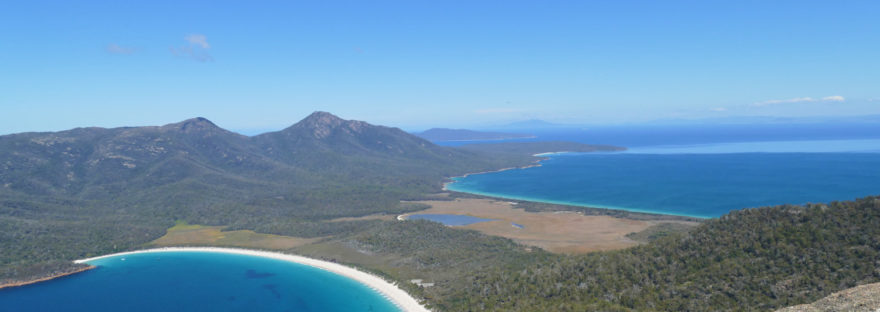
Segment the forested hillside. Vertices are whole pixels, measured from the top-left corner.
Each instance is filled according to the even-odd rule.
[[[28,133],[0,136],[0,233],[0,279],[21,279],[65,268],[68,260],[132,248],[159,237],[178,220],[194,224],[225,225],[233,229],[250,229],[265,233],[313,237],[358,232],[376,223],[367,221],[323,222],[331,218],[411,211],[416,207],[400,204],[401,199],[417,199],[424,194],[438,191],[445,177],[531,162],[528,156],[497,155],[441,147],[397,129],[341,119],[328,113],[316,112],[287,129],[250,138],[221,129],[206,119],[196,118],[159,127],[101,128],[80,128],[56,133]]]
[[[831,293],[858,285],[880,281],[880,198],[871,197],[849,202],[836,202],[824,205],[770,207],[735,211],[718,219],[709,220],[688,234],[666,237],[638,247],[618,251],[593,253],[581,256],[563,256],[535,263],[522,270],[495,269],[477,273],[469,277],[457,294],[446,301],[444,307],[451,311],[485,310],[512,311],[558,310],[563,311],[609,310],[711,311],[771,310],[782,307],[814,301]]]

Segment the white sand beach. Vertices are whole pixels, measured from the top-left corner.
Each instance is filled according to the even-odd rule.
[[[142,253],[171,252],[182,252],[182,251],[227,253],[256,256],[277,259],[311,266],[353,279],[377,291],[404,311],[430,311],[404,291],[393,284],[377,276],[340,264],[299,256],[274,252],[232,248],[206,247],[167,247],[119,253],[78,260],[74,263],[86,263],[93,260],[110,257]]]

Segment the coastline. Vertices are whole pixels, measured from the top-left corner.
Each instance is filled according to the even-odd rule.
[[[19,287],[51,280],[75,274],[83,272],[97,268],[96,266],[89,265],[89,266],[78,268],[75,270],[67,272],[56,274],[41,278],[31,280],[23,281],[12,282],[0,285],[0,289]]]
[[[540,167],[543,165],[539,162],[549,159],[547,157],[543,157],[532,162],[534,163],[530,165],[521,166],[517,167],[508,167],[500,169],[480,172],[469,173],[459,176],[452,177],[448,178],[452,181],[444,182],[442,187],[442,191],[452,191],[447,188],[448,185],[456,182],[455,179],[458,178],[465,178],[471,175],[483,174],[500,172],[509,170],[522,169],[526,169],[536,167]],[[539,154],[535,154],[532,156],[541,157]]]
[[[233,248],[211,247],[164,247],[111,254],[85,259],[75,260],[74,263],[85,263],[104,258],[143,253],[170,252],[204,252],[225,253],[254,256],[281,260],[309,266],[320,269],[352,279],[376,291],[403,311],[410,311],[425,312],[430,311],[406,292],[390,282],[375,275],[368,273],[340,264],[300,256],[267,251]]]
[[[587,204],[561,201],[557,200],[552,200],[538,199],[522,196],[499,194],[482,192],[445,189],[446,191],[457,192],[503,200],[516,200],[537,203],[558,205],[588,208],[613,210],[644,214],[690,218],[707,220],[718,217],[690,215],[654,211],[641,209],[591,204]]]
[[[445,191],[457,192],[505,200],[517,200],[538,203],[571,206],[587,208],[616,210],[637,213],[691,218],[702,219],[710,219],[715,218],[710,216],[701,216],[652,211],[642,209],[590,204],[578,203],[555,200],[549,200],[532,198],[525,196],[510,195],[473,191],[467,191],[450,189],[448,186],[454,183],[456,178],[464,178],[473,175],[499,172],[516,169],[524,169],[543,166],[540,162],[549,159],[551,155],[570,153],[565,151],[547,152],[535,154],[531,155],[542,159],[535,160],[534,164],[520,167],[510,167],[496,170],[472,173],[468,173],[461,176],[452,177],[450,181],[443,184],[442,190]]]

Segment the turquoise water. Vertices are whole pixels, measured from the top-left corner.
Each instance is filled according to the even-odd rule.
[[[494,219],[487,219],[464,215],[440,214],[415,214],[407,217],[407,219],[418,220],[427,220],[441,223],[448,226],[460,226],[472,224],[482,222],[491,221]]]
[[[100,259],[91,262],[97,269],[46,282],[15,288],[0,290],[0,311],[233,311],[400,311],[395,305],[370,288],[351,279],[316,268],[279,260],[246,255],[206,252],[162,252],[129,255]]]
[[[773,205],[830,202],[880,194],[880,154],[867,152],[846,152],[851,150],[864,151],[880,150],[880,140],[850,141],[822,144],[822,142],[801,145],[801,149],[814,152],[797,152],[797,143],[769,144],[762,142],[753,144],[743,143],[638,148],[624,153],[573,153],[552,155],[538,167],[472,175],[456,179],[446,187],[450,190],[505,198],[573,205],[708,218],[720,216],[736,209]]]

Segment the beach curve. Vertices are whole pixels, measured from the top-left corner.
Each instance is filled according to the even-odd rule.
[[[352,279],[376,291],[403,311],[425,312],[430,311],[406,292],[390,282],[375,275],[368,273],[340,264],[301,256],[268,251],[234,248],[208,247],[163,247],[110,254],[101,256],[77,260],[73,262],[78,263],[86,263],[100,259],[135,254],[165,252],[209,252],[234,254],[254,256],[286,261],[309,266],[320,269]]]

